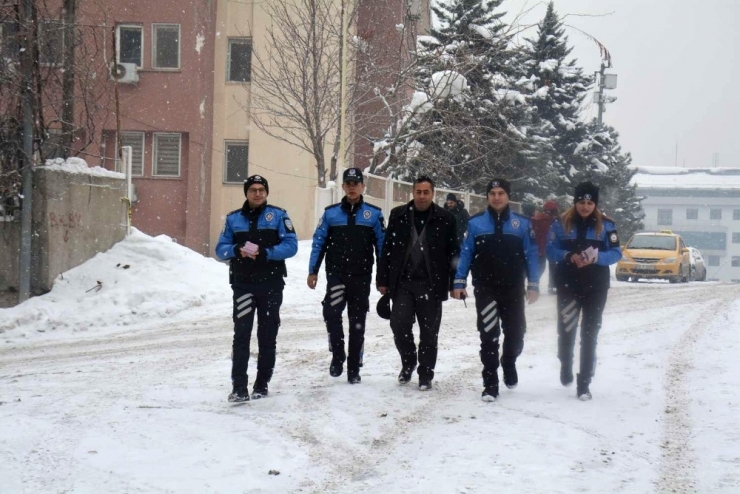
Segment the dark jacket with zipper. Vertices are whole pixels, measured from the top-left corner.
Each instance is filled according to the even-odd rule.
[[[425,230],[427,248],[424,251],[424,261],[432,292],[438,302],[447,300],[459,253],[456,224],[454,216],[435,204],[432,204]],[[377,272],[377,287],[388,287],[392,297],[409,261],[413,224],[412,220],[413,200],[406,205],[397,207],[392,210],[389,219]]]
[[[285,210],[271,205],[266,204],[254,209],[250,209],[246,200],[243,207],[228,214],[215,251],[219,259],[230,262],[230,284],[235,285],[247,285],[267,283],[283,285],[283,278],[288,275],[284,261],[297,253],[297,237],[292,223]],[[259,246],[259,255],[254,259],[241,257],[239,250],[249,241]]]
[[[385,226],[382,210],[376,206],[365,202],[362,198],[354,205],[350,204],[345,197],[341,202],[327,207],[314,233],[308,274],[318,274],[324,256],[326,256],[326,275],[371,275],[374,262],[374,254],[380,256],[385,233]]]

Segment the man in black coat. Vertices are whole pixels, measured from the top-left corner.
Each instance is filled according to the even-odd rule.
[[[413,200],[406,205],[393,209],[390,216],[377,271],[377,287],[382,294],[390,293],[393,302],[390,323],[397,349],[401,357],[402,369],[397,380],[402,384],[409,383],[418,361],[419,390],[431,390],[437,355],[437,343],[442,313],[442,302],[446,300],[451,289],[459,250],[455,218],[449,212],[434,204],[434,183],[430,177],[420,176],[414,183]],[[418,354],[412,330],[415,318],[419,321],[420,335]]]
[[[452,213],[456,220],[458,242],[461,246],[467,231],[470,217],[468,212],[465,208],[463,202],[459,200],[454,193],[449,193],[446,198],[445,209],[451,213]]]

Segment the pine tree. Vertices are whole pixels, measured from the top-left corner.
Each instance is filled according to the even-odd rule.
[[[419,66],[416,76],[417,93],[414,99],[423,101],[423,111],[417,111],[408,121],[403,149],[396,166],[386,170],[397,177],[409,177],[423,172],[434,176],[441,186],[481,191],[493,175],[521,175],[522,158],[520,153],[528,147],[527,128],[534,112],[515,83],[523,73],[511,48],[505,26],[500,20],[504,13],[495,11],[504,0],[456,0],[448,4],[438,4],[432,8],[444,26],[421,41],[418,54]]]
[[[575,59],[567,60],[572,50],[568,45],[568,39],[564,31],[562,23],[554,9],[554,4],[550,2],[545,16],[539,24],[538,33],[536,39],[527,39],[529,60],[527,62],[530,77],[538,87],[531,102],[536,106],[539,126],[532,132],[540,137],[548,146],[541,147],[539,156],[541,171],[539,189],[553,191],[559,196],[572,190],[573,177],[583,163],[574,159],[576,148],[585,140],[587,133],[586,124],[579,119],[581,112],[581,104],[592,82],[592,78],[583,74]]]
[[[630,153],[623,153],[619,141],[619,135],[615,129],[609,126],[594,121],[586,126],[587,137],[576,150],[577,160],[586,165],[572,177],[574,183],[588,180],[600,186],[599,208],[615,221],[622,241],[626,241],[636,232],[642,229],[644,215],[636,189],[636,185],[631,185],[630,181],[636,171],[628,167],[632,160]]]

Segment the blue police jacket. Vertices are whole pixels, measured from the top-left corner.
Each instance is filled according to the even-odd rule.
[[[527,289],[538,291],[539,271],[538,249],[529,219],[510,211],[508,207],[499,214],[490,207],[470,218],[467,235],[463,243],[461,253],[453,283],[453,288],[465,288],[469,270],[472,270],[472,282],[475,287],[524,287],[525,275],[528,280]]]
[[[255,209],[250,209],[246,200],[242,208],[229,213],[215,249],[216,254],[219,259],[230,262],[230,283],[235,284],[254,284],[278,281],[283,284],[282,278],[288,275],[284,260],[297,254],[297,236],[290,218],[284,209],[267,204]],[[255,259],[241,257],[239,250],[248,241],[259,245],[259,256]]]
[[[314,233],[309,268],[309,274],[318,274],[324,256],[326,256],[326,271],[328,275],[371,275],[374,262],[373,253],[380,259],[385,233],[385,226],[382,210],[376,206],[367,203],[361,198],[359,202],[353,205],[344,197],[341,202],[326,208]]]
[[[621,259],[622,255],[615,223],[607,217],[602,215],[602,227],[600,231],[596,232],[596,220],[594,214],[583,220],[576,212],[573,216],[573,224],[570,231],[566,231],[561,220],[554,221],[550,228],[546,250],[549,261],[555,263],[555,286],[559,288],[567,288],[574,291],[581,291],[597,289],[608,289],[610,285],[610,272],[608,266],[617,262]],[[573,253],[580,253],[592,246],[599,251],[596,263],[579,268],[569,260]]]

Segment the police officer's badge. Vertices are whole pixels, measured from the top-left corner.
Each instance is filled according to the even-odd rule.
[[[275,215],[271,212],[268,212],[265,216],[266,221],[271,222],[273,220],[274,216]]]
[[[520,224],[519,220],[515,219],[513,219],[512,222],[512,226],[514,229],[518,229]]]
[[[371,217],[371,212],[367,210],[363,213],[363,215],[364,219],[369,220]]]
[[[612,246],[617,246],[619,245],[619,241],[617,232],[615,231],[614,231],[609,234],[609,241]]]

